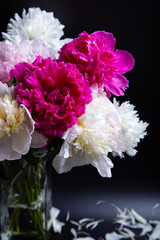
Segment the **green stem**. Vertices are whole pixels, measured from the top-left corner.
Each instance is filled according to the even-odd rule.
[[[41,191],[40,182],[40,171],[39,173],[40,167],[37,172],[35,170],[33,166],[33,172],[35,172],[36,176],[35,183],[31,184],[32,183],[26,183],[28,182],[24,181],[25,190],[26,190],[27,197],[29,204],[30,207],[34,207],[32,205],[34,201],[36,201],[40,195]],[[34,226],[37,230],[40,236],[44,236],[43,222],[42,213],[42,209],[40,208],[38,208],[34,210],[29,210],[29,213]],[[33,188],[34,186],[34,190]]]
[[[29,217],[35,230],[36,231],[32,231],[38,234],[36,235],[40,238],[38,239],[43,239],[45,232],[44,228],[43,227],[43,208],[40,203],[40,206],[34,206],[33,202],[36,202],[39,198],[42,190],[41,185],[42,180],[41,177],[42,177],[43,165],[42,166],[43,159],[39,159],[38,163],[33,165],[28,162],[28,165],[24,164],[22,160],[21,158],[21,160],[9,165],[6,161],[5,166],[7,171],[10,178],[10,182],[13,182],[11,191],[12,190],[15,197],[16,197],[12,203],[9,203],[9,205],[12,205],[13,209],[10,208],[10,218],[9,222],[10,230],[13,234],[19,235],[17,234],[22,234],[23,231],[21,231],[19,223],[19,219],[22,208],[19,208],[18,205],[25,205],[26,207],[26,211],[28,211]],[[22,171],[22,174],[16,175],[20,172],[18,171]],[[12,180],[15,178],[15,181]],[[14,177],[17,176],[17,178]]]
[[[12,232],[15,228],[16,232],[20,233],[18,232],[20,232],[19,225],[19,219],[20,209],[19,208],[15,208],[12,213],[10,219],[9,226],[10,224],[10,229]]]

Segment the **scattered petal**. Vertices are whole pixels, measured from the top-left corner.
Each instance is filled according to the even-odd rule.
[[[57,218],[60,212],[60,210],[54,207],[53,206],[50,210],[50,218],[47,224],[47,228],[48,230],[52,227],[55,233],[61,233],[62,229],[62,228],[65,224],[64,223],[59,221]]]
[[[137,221],[145,225],[147,224],[147,220],[141,216],[133,209],[131,209],[131,212],[133,216],[134,216]]]
[[[160,238],[160,224],[157,224],[152,233],[150,236],[150,240],[159,240]]]

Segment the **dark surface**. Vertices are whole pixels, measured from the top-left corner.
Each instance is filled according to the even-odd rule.
[[[138,153],[134,158],[128,157],[121,159],[117,158],[113,159],[115,165],[112,171],[113,175],[111,179],[103,178],[99,176],[96,170],[92,166],[87,166],[76,168],[67,174],[59,175],[55,172],[53,181],[54,191],[54,205],[61,209],[61,218],[64,219],[69,209],[72,219],[78,219],[86,217],[92,217],[98,219],[104,218],[105,222],[100,225],[94,233],[94,237],[103,236],[108,231],[113,231],[112,218],[115,216],[111,204],[115,204],[122,208],[126,207],[133,208],[145,217],[149,219],[160,218],[159,209],[153,217],[152,212],[152,207],[158,202],[160,202],[160,192],[159,188],[160,184],[159,159],[159,74],[159,65],[158,50],[159,46],[158,37],[159,30],[158,23],[158,16],[156,13],[158,6],[158,1],[154,0],[149,2],[143,1],[101,1],[87,1],[55,0],[35,1],[31,0],[25,1],[18,0],[10,2],[5,1],[1,7],[0,26],[1,32],[6,31],[6,27],[10,17],[13,17],[16,12],[21,15],[22,9],[37,6],[47,11],[53,11],[55,16],[65,25],[65,37],[75,37],[84,30],[90,33],[97,30],[103,30],[112,32],[117,40],[115,48],[127,50],[132,53],[135,59],[135,66],[133,70],[125,75],[129,80],[130,86],[123,97],[118,98],[121,102],[127,100],[134,104],[139,113],[141,119],[149,123],[148,132],[148,136],[139,144]],[[106,204],[96,205],[98,200],[105,200]]]

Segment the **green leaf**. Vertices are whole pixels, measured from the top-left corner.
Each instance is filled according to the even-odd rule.
[[[18,84],[17,81],[16,77],[14,76],[10,84],[10,87],[15,86]]]

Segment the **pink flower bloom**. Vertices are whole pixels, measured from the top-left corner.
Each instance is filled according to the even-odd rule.
[[[73,64],[61,62],[56,60],[52,61],[50,57],[45,59],[39,56],[32,64],[22,62],[16,65],[15,69],[11,70],[11,80],[15,75],[19,84],[15,87],[15,91],[18,98],[19,102],[24,104],[29,110],[33,119],[34,119],[36,125],[36,129],[45,136],[50,139],[57,137],[61,137],[67,129],[71,127],[77,123],[77,118],[81,116],[85,111],[85,105],[89,103],[92,99],[92,94],[91,90],[88,86],[88,82],[84,80],[83,76]]]
[[[108,97],[110,97],[111,93],[117,96],[120,95],[124,95],[124,91],[128,86],[128,81],[122,74],[126,73],[132,69],[134,65],[134,60],[132,56],[129,52],[122,50],[114,50],[115,44],[115,39],[112,34],[107,32],[102,31],[98,31],[89,35],[85,32],[81,33],[77,38],[66,44],[62,47],[59,53],[60,54],[59,59],[63,61],[72,63],[76,64],[76,65],[79,70],[89,82],[90,87],[93,83],[97,83],[99,87],[103,85],[106,91]]]
[[[24,61],[30,63],[32,63],[36,58],[39,54],[45,58],[50,57],[54,59],[55,59],[54,51],[50,48],[45,46],[45,44],[40,40],[36,40],[32,43],[28,40],[24,40],[22,41],[18,41],[14,44],[9,42],[0,42],[0,81],[4,83],[7,83],[7,85],[10,85],[10,70],[17,64]]]

